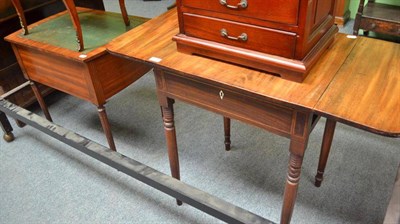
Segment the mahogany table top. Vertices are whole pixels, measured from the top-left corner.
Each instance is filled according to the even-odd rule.
[[[314,109],[328,116],[334,117],[336,120],[380,134],[393,137],[400,137],[400,44],[368,38],[357,38],[357,43],[337,73],[329,86],[317,104]]]
[[[177,51],[176,44],[171,38],[178,33],[178,24],[176,10],[171,10],[166,13],[116,38],[107,45],[107,50],[111,53],[142,62],[149,63],[153,66],[179,73],[195,79],[220,83],[226,86],[242,90],[249,94],[293,107],[308,109],[338,120],[379,134],[397,137],[400,136],[400,79],[400,44],[393,43],[359,37],[355,39],[349,38],[343,34],[337,34],[335,41],[319,60],[305,80],[301,83],[290,81],[262,72],[215,60],[193,55],[184,54]]]

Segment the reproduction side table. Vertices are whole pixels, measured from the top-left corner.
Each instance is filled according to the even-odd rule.
[[[175,100],[180,100],[220,114],[224,116],[226,149],[229,149],[230,141],[229,137],[230,133],[229,122],[231,118],[246,122],[290,139],[290,152],[287,176],[280,223],[289,223],[293,212],[304,153],[307,146],[309,136],[319,117],[323,116],[328,117],[325,130],[315,186],[320,186],[332,142],[335,126],[337,121],[378,134],[394,137],[400,137],[400,117],[395,115],[400,113],[400,84],[397,79],[400,65],[400,45],[373,39],[349,37],[343,34],[338,34],[334,43],[314,67],[303,83],[292,82],[257,71],[202,57],[179,53],[175,44],[171,39],[178,31],[176,10],[171,11],[139,27],[134,31],[120,36],[108,44],[107,49],[113,54],[154,65],[158,97],[161,108],[172,176],[179,179],[180,175],[177,143],[174,122],[173,104]],[[137,48],[129,48],[129,46],[134,44]]]
[[[7,36],[6,40],[11,43],[19,63],[26,77],[30,81],[35,94],[47,118],[52,120],[46,106],[35,84],[37,82],[90,102],[97,106],[101,123],[107,138],[108,143],[111,149],[116,150],[104,105],[108,99],[137,80],[150,70],[149,66],[114,56],[108,53],[104,45],[114,38],[147,21],[149,19],[130,16],[130,26],[126,16],[123,20],[120,14],[113,13],[83,8],[78,8],[76,13],[74,5],[68,5],[68,9],[73,12],[69,15],[65,11],[35,23],[27,28],[21,19],[25,31],[29,30],[29,35],[24,35],[19,31]],[[76,51],[77,45],[80,52]],[[74,2],[64,1],[70,4]],[[83,39],[85,44],[83,49]],[[84,34],[82,38],[82,29]]]
[[[159,102],[162,109],[163,119],[172,176],[178,179],[180,178],[179,164],[174,121],[173,106],[174,100],[181,100],[223,115],[227,127],[230,118],[240,120],[259,127],[290,139],[290,157],[281,219],[281,223],[289,223],[293,211],[304,153],[307,146],[309,135],[317,121],[319,117],[313,110],[319,99],[355,45],[356,41],[339,34],[335,43],[314,67],[303,83],[292,82],[257,71],[202,57],[189,55],[178,52],[175,43],[171,39],[178,31],[176,10],[172,10],[162,16],[152,20],[129,33],[122,35],[108,44],[107,49],[113,54],[131,58],[134,61],[141,61],[152,64],[155,68],[155,73]],[[130,44],[135,44],[136,48],[129,48]]]

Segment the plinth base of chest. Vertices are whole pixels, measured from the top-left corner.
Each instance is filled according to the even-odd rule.
[[[246,49],[223,44],[198,38],[187,36],[183,34],[178,34],[172,38],[177,44],[178,51],[185,53],[209,57],[255,69],[260,70],[272,75],[278,76],[285,79],[298,82],[302,82],[306,77],[311,68],[322,54],[330,45],[333,42],[335,34],[339,29],[333,25],[307,55],[301,60],[297,60]]]

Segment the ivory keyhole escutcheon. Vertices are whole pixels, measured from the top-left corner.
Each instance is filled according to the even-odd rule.
[[[223,100],[224,96],[224,92],[221,90],[219,93],[220,99]]]

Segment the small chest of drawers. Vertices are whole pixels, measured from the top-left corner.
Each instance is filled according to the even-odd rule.
[[[257,69],[295,81],[301,82],[319,57],[332,41],[337,30],[334,21],[333,13],[335,0],[204,0],[200,1],[190,0],[177,0],[178,13],[180,33],[173,38],[177,43],[178,50],[187,53],[201,55]]]

